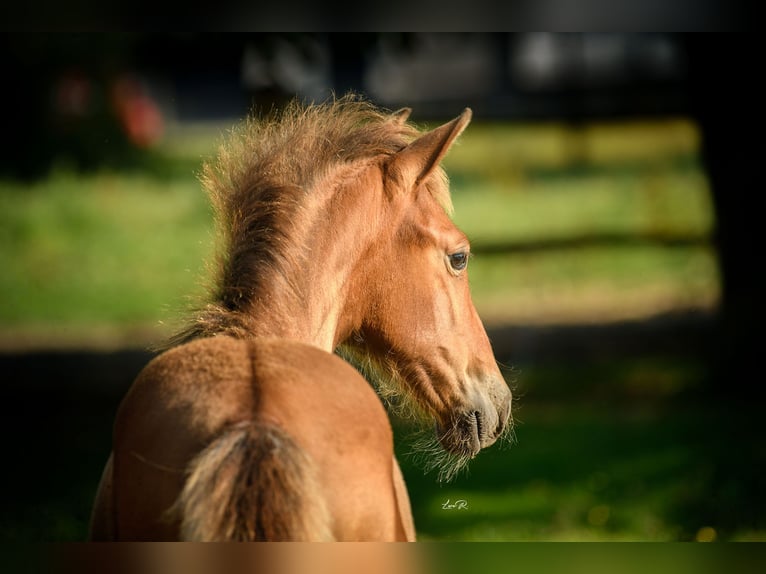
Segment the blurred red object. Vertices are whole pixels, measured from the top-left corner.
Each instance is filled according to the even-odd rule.
[[[111,95],[112,105],[121,125],[131,143],[142,148],[150,147],[155,144],[161,139],[164,132],[164,123],[162,114],[157,104],[148,93],[144,85],[136,77],[129,75],[122,75],[111,85]]]

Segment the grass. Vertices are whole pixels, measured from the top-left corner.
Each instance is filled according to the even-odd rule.
[[[715,227],[714,211],[706,179],[696,154],[700,139],[694,125],[680,118],[663,121],[589,125],[576,128],[560,124],[526,125],[480,125],[472,128],[444,163],[452,179],[456,223],[467,233],[476,252],[470,272],[476,306],[487,323],[578,323],[636,319],[669,312],[714,309],[720,297],[720,280],[717,258],[711,242]]]
[[[630,170],[614,173],[579,173],[556,179],[536,177],[521,185],[486,183],[482,180],[453,183],[454,219],[475,244],[512,244],[606,234],[630,236],[662,235],[707,237],[715,225],[706,181],[698,165],[685,165],[654,170]]]
[[[517,442],[512,446],[494,446],[477,456],[466,473],[450,484],[439,485],[408,458],[407,440],[401,437],[399,449],[421,539],[426,540],[495,541],[651,541],[764,539],[763,495],[759,486],[758,461],[766,462],[764,452],[753,445],[754,437],[764,435],[753,423],[754,409],[722,410],[716,405],[679,405],[660,400],[620,402],[578,395],[567,401],[523,401],[517,411]],[[445,509],[443,504],[463,500],[468,504],[465,509]],[[740,454],[732,451],[731,444],[739,444]]]
[[[456,223],[467,232],[478,252],[470,269],[477,307],[488,322],[553,322],[602,321],[649,316],[672,309],[714,309],[720,294],[716,258],[708,242],[715,223],[705,179],[695,158],[697,131],[683,119],[573,128],[562,125],[475,125],[448,157],[446,166],[453,180]],[[165,336],[182,310],[203,291],[204,262],[213,250],[211,215],[195,175],[202,158],[210,154],[225,128],[216,125],[176,127],[162,146],[138,170],[76,174],[63,167],[34,185],[0,181],[0,316],[0,339],[6,346],[43,341],[50,345],[65,339],[77,344],[127,343],[144,344]],[[680,245],[615,243],[615,239],[634,237],[691,239]],[[555,250],[517,252],[514,247],[556,241]],[[596,238],[585,245],[567,245],[566,240]]]
[[[689,392],[698,382],[703,364],[698,360],[638,356],[618,361],[560,361],[555,365],[524,365],[520,376],[527,391],[515,407],[516,441],[512,446],[496,445],[481,453],[452,483],[438,484],[433,472],[426,475],[410,455],[409,427],[400,421],[395,425],[396,449],[407,483],[421,541],[591,541],[655,541],[694,540],[712,536],[717,540],[765,540],[764,503],[761,475],[766,461],[763,429],[759,427],[758,405],[722,408],[722,403],[702,403],[689,399]],[[21,541],[76,541],[85,538],[92,497],[109,447],[109,430],[121,389],[81,388],[76,395],[60,383],[46,385],[47,403],[39,404],[39,389],[22,389],[2,417],[8,429],[20,429],[32,414],[42,415],[56,434],[39,427],[25,430],[26,441],[9,441],[8,457],[24,461],[24,472],[6,477],[15,497],[7,500],[0,518],[0,539]],[[657,373],[665,380],[633,391],[639,379],[652,381]],[[467,508],[443,509],[446,501],[466,500]],[[76,386],[76,372],[66,372],[61,377]],[[29,452],[46,452],[46,456],[29,456]],[[560,387],[568,382],[568,392]]]
[[[193,178],[162,182],[142,174],[101,174],[85,176],[60,173],[32,187],[6,182],[0,186],[0,262],[4,272],[0,277],[0,293],[4,302],[0,310],[0,322],[6,330],[34,331],[64,326],[75,332],[110,325],[125,327],[146,326],[173,319],[186,304],[186,298],[200,293],[200,277],[212,246],[211,215]]]
[[[701,459],[693,455],[694,445],[683,435],[690,432],[688,424],[666,421],[661,416],[642,413],[599,411],[592,408],[528,407],[519,414],[524,421],[517,431],[519,444],[506,451],[496,449],[485,453],[473,463],[470,474],[453,484],[441,487],[420,483],[408,476],[408,484],[415,503],[415,516],[423,538],[462,540],[669,540],[694,537],[695,526],[680,525],[664,514],[667,501],[676,499],[685,483],[697,473]],[[448,500],[467,500],[468,508],[464,510],[444,510],[441,505]]]
[[[643,245],[628,247],[607,245],[570,249],[562,248],[549,251],[542,255],[538,253],[479,254],[470,262],[470,273],[473,295],[478,310],[487,323],[546,324],[583,323],[639,319],[662,313],[714,309],[720,296],[720,282],[716,254],[710,246],[703,244],[670,249],[661,246]]]

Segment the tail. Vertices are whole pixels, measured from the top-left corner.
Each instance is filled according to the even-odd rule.
[[[186,483],[175,507],[181,518],[181,536],[183,540],[210,541],[311,541],[332,540],[330,516],[317,484],[315,468],[310,458],[282,429],[270,424],[247,422],[234,426],[204,449],[191,463]]]

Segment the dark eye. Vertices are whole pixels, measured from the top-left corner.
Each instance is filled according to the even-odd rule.
[[[467,266],[468,258],[468,253],[464,252],[459,252],[448,255],[450,265],[455,271],[459,271],[463,270]]]

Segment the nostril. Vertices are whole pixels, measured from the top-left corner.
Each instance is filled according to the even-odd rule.
[[[484,438],[483,430],[482,419],[481,415],[479,411],[474,411],[473,414],[475,421],[477,431],[477,435],[480,441]]]

